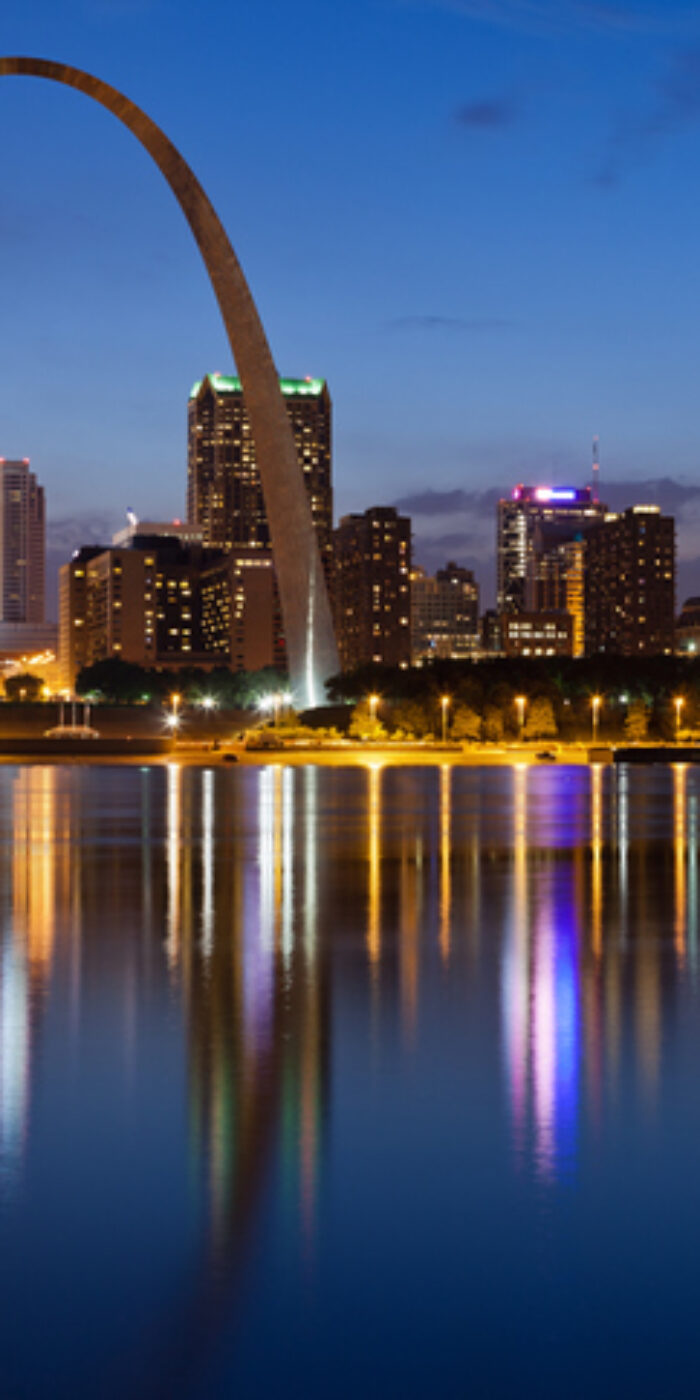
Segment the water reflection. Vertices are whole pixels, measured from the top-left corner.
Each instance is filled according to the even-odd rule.
[[[0,835],[0,1185],[19,1180],[32,1132],[33,1101],[56,1108],[36,1087],[66,1052],[60,1013],[65,1001],[80,1032],[78,1052],[88,1064],[96,1045],[104,1065],[129,1043],[131,1112],[148,1093],[145,1063],[169,1037],[165,1096],[185,1088],[187,1140],[171,1137],[187,1166],[188,1208],[169,1225],[180,1242],[178,1306],[163,1302],[154,1352],[164,1345],[169,1361],[159,1360],[164,1395],[197,1371],[214,1335],[237,1314],[272,1210],[278,1236],[292,1240],[310,1269],[317,1254],[320,1199],[331,1184],[327,1166],[332,1113],[349,1114],[339,1131],[363,1138],[365,1098],[377,1087],[363,1061],[366,1024],[372,1023],[373,1074],[381,1078],[382,1055],[393,1055],[383,1089],[389,1121],[409,1062],[430,1061],[430,1081],[460,1117],[466,1065],[509,1120],[509,1165],[548,1193],[581,1169],[582,1139],[602,1139],[609,1105],[635,1089],[647,1115],[658,1106],[668,1028],[697,965],[698,774],[682,765],[648,775],[607,769],[393,770],[374,765],[348,772],[268,765],[233,773],[172,766],[162,770],[120,772],[109,793],[86,772],[41,768],[2,772],[6,801]],[[50,1054],[42,1070],[36,1055],[37,1037],[50,1035]],[[493,1026],[500,1032],[501,1062],[493,1069]],[[107,1095],[97,1111],[107,1120],[117,1109]],[[346,1090],[331,1104],[332,1083]]]

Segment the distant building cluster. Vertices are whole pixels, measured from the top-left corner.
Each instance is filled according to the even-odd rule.
[[[615,514],[598,500],[597,468],[592,487],[517,486],[496,508],[497,606],[481,614],[479,585],[472,571],[452,559],[431,576],[413,560],[411,520],[387,504],[344,516],[333,528],[332,403],[325,379],[281,379],[332,604],[341,668],[348,671],[371,662],[405,668],[443,658],[581,656],[602,653],[643,656],[700,648],[700,599],[690,599],[675,630],[675,522],[654,505],[637,505]],[[239,378],[210,373],[194,385],[188,402],[187,522],[141,522],[134,515],[109,545],[82,547],[60,571],[59,683],[70,692],[82,667],[113,656],[148,667],[219,666],[250,670],[285,665],[285,639],[256,452]],[[25,463],[6,463],[2,489],[2,624],[43,621],[43,494]]]
[[[637,505],[615,514],[594,498],[594,488],[520,486],[515,488],[510,499],[499,501],[497,525],[498,615],[502,653],[523,656],[617,654],[627,656],[669,655],[674,651],[675,611],[675,524],[673,518],[663,515],[657,505]]]

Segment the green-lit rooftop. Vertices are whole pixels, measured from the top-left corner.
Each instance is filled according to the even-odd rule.
[[[321,395],[325,386],[325,380],[307,377],[303,379],[280,378],[280,388],[283,395],[291,397],[317,397]],[[190,399],[195,398],[199,393],[204,383],[208,381],[215,394],[236,394],[242,392],[241,380],[237,377],[210,373],[203,379],[198,381],[194,384],[190,393]]]

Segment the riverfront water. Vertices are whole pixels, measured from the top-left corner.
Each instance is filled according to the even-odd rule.
[[[182,769],[172,768],[0,768],[0,1391],[4,1400],[217,1397],[683,1397],[697,1394],[700,1231],[700,962],[698,940],[698,770],[691,768],[312,768]]]

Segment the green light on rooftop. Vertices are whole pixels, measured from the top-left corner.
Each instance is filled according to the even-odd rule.
[[[325,384],[324,379],[310,378],[294,379],[283,378],[279,380],[281,392],[288,397],[317,397],[322,394]],[[242,392],[241,380],[237,377],[214,374],[209,374],[205,377],[216,394],[237,394]],[[194,384],[190,393],[190,399],[196,398],[206,380],[199,380]]]

